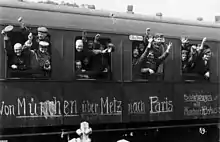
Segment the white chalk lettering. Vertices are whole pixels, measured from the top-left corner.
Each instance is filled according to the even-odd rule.
[[[119,114],[119,116],[122,112],[122,105],[121,107],[122,102],[117,100],[116,100],[114,97],[112,101],[109,101],[109,99],[107,96],[106,99],[101,98],[100,100],[101,102],[100,106],[101,108],[100,107],[101,113],[100,111],[101,115],[109,115],[109,114],[113,115],[116,114],[114,115]]]
[[[71,106],[70,104],[71,108],[71,114],[77,114],[78,113],[77,108],[77,101],[75,99],[74,101],[70,101]]]
[[[162,113],[173,112],[173,106],[172,101],[167,99],[166,97],[165,100],[166,101],[160,101],[158,97],[156,96],[152,96],[154,97],[149,97],[150,101],[150,112],[151,114],[158,113]]]
[[[20,111],[21,111],[22,108],[23,110],[23,115],[26,115],[26,102],[25,98],[22,99],[22,103],[21,101],[18,97],[17,101],[18,105],[18,115],[21,115]]]
[[[197,108],[184,107],[184,115],[187,116],[200,116],[213,115],[220,114],[220,107],[214,107],[214,108],[210,106],[209,107],[205,106],[201,106],[203,107]]]
[[[131,114],[145,114],[146,113],[145,110],[145,103],[142,101],[134,101],[136,102],[129,103],[128,106],[128,113]]]
[[[65,100],[64,101],[64,114],[67,115],[70,113],[66,112],[67,108],[68,110],[69,102]]]
[[[15,109],[14,105],[6,105],[4,101],[1,102],[0,114],[1,116],[6,115],[7,116],[11,115],[15,115]]]
[[[4,110],[3,112],[4,108],[4,101],[1,102],[0,114],[2,117]]]
[[[86,101],[84,100],[82,104],[82,109],[83,107],[82,112],[83,113],[84,113],[87,114],[85,113],[92,114],[98,114],[98,110],[99,104],[90,102],[87,100]]]
[[[188,94],[184,94],[184,101],[187,102],[212,102],[213,100],[213,99],[212,95],[204,95],[192,94],[186,95]]]
[[[29,97],[21,97],[17,98],[16,103],[16,104],[11,105],[13,104],[6,105],[6,101],[1,101],[0,104],[0,116],[14,116],[17,118],[48,118],[71,117],[80,116],[80,114],[87,116],[95,117],[94,115],[98,116],[99,115],[121,115],[122,113],[122,101],[117,100],[115,97],[111,98],[108,97],[104,98],[100,98],[100,100],[93,101],[89,100],[84,100],[78,104],[77,100],[65,100],[61,101],[54,97],[50,100],[46,100],[40,101],[34,97],[27,96]],[[140,101],[141,102],[134,102],[131,110],[137,113],[140,112],[145,112],[145,105],[144,103]]]
[[[187,106],[184,107],[184,115],[187,116],[199,116],[214,115],[219,114],[219,107],[218,107],[214,104],[218,104],[218,95],[214,95],[210,92],[205,91],[201,90],[194,90],[184,94],[184,102],[185,102]],[[212,105],[213,104],[215,105]]]
[[[36,114],[32,113],[32,105],[34,101],[33,97],[32,99],[31,97],[31,101],[32,102],[28,103],[29,107],[29,112],[31,116],[32,114],[32,116]],[[33,107],[33,109],[34,109],[34,108]]]

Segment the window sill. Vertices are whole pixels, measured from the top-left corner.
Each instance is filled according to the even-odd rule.
[[[199,82],[209,82],[209,79],[205,79],[203,76],[196,74],[190,73],[186,73],[188,74],[182,74],[182,81],[190,83]]]
[[[139,78],[135,79],[134,77],[132,80],[132,82],[159,82],[164,81],[163,77],[164,79],[164,75],[160,73],[156,73],[152,75],[150,75],[147,79]]]

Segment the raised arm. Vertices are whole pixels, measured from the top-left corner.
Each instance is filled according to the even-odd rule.
[[[149,49],[153,46],[152,45],[153,38],[152,37],[148,40],[148,44],[145,50],[138,60],[137,64],[141,63],[146,57],[147,54]]]
[[[170,52],[170,50],[172,46],[172,42],[168,42],[170,43],[167,45],[167,48],[165,52],[159,57],[158,58],[159,61],[162,62],[167,58]]]
[[[199,48],[198,47],[197,51],[200,52],[202,51],[204,47],[204,43],[205,43],[207,39],[208,38],[204,37]]]

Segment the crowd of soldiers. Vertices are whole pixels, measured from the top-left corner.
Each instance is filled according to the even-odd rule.
[[[114,44],[109,41],[101,40],[100,36],[102,35],[98,34],[93,38],[95,39],[88,40],[85,32],[83,32],[82,39],[77,39],[75,45],[75,64],[76,78],[81,79],[110,79],[111,75],[111,66],[110,68],[111,62],[111,54],[114,50],[115,49]]]
[[[50,48],[51,46],[49,33],[47,27],[39,27],[37,30],[37,34],[32,33],[25,25],[21,26],[23,31],[25,31],[25,36],[27,36],[27,41],[23,43],[15,43],[13,46],[10,39],[9,33],[13,31],[13,26],[9,25],[2,30],[2,33],[4,37],[5,45],[5,49],[7,53],[8,59],[8,67],[11,72],[17,74],[14,76],[19,77],[18,72],[23,78],[24,76],[23,71],[27,76],[28,74],[32,75],[38,72],[45,77],[46,76],[50,76],[51,70],[51,52]],[[111,53],[114,52],[115,48],[114,44],[109,40],[104,40],[99,33],[93,38],[87,38],[87,33],[82,31],[82,37],[76,39],[75,44],[75,66],[76,78],[81,79],[110,79],[111,75]],[[138,42],[138,44],[133,45],[132,57],[133,75],[133,79],[146,78],[158,72],[158,69],[163,62],[168,56],[171,48],[172,47],[172,43],[165,44],[165,39],[163,34],[157,33],[153,36],[150,33],[150,28],[146,28],[146,33],[144,37],[142,42]],[[181,43],[182,73],[196,73],[203,76],[208,79],[210,77],[209,66],[209,62],[211,55],[211,51],[209,46],[205,45],[206,38],[203,39],[201,44],[189,44],[189,40],[185,37],[181,38]]]
[[[159,67],[168,56],[170,51],[171,46],[172,48],[172,44],[170,41],[168,45],[165,44],[165,39],[163,34],[157,33],[153,36],[150,33],[150,28],[147,28],[146,31],[143,42],[139,42],[139,44],[134,45],[132,54],[133,56],[132,60],[133,68],[133,79],[146,79],[151,75],[157,73]],[[181,45],[182,71],[183,73],[187,73],[198,74],[199,76],[203,76],[207,79],[209,79],[210,75],[209,68],[209,63],[211,55],[211,51],[209,46],[205,45],[206,39],[207,38],[203,38],[202,43],[197,45],[195,44],[189,44],[189,42],[188,38],[182,36],[181,41]]]
[[[24,36],[26,35],[28,40],[24,43],[15,43],[13,46],[10,34],[12,32],[13,32],[14,27],[10,25],[3,29],[1,33],[2,33],[4,38],[5,44],[5,49],[7,54],[8,60],[8,70],[10,73],[10,77],[29,77],[35,75],[37,76],[35,77],[46,77],[50,75],[51,69],[51,58],[50,54],[48,50],[50,47],[50,40],[48,32],[48,29],[45,27],[39,27],[37,30],[37,34],[34,34],[27,29],[27,27],[22,26],[21,32],[22,31]]]
[[[157,73],[159,67],[164,60],[168,57],[172,44],[170,41],[168,45],[165,44],[165,39],[163,35],[164,34],[156,33],[153,37],[150,33],[150,28],[147,28],[146,31],[143,42],[141,42],[133,47],[133,56],[132,60],[133,70],[133,79],[146,79],[151,75]]]
[[[203,76],[207,79],[209,79],[210,75],[210,71],[209,66],[210,66],[211,50],[209,46],[207,45],[205,45],[206,40],[206,36],[202,41],[201,44],[190,44],[188,38],[186,37],[182,37],[181,40],[181,46],[182,70],[183,73],[195,73],[199,75]]]

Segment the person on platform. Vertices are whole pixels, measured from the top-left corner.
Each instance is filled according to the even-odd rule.
[[[91,138],[90,140],[89,136],[92,132],[92,128],[89,127],[89,123],[87,122],[83,122],[81,123],[80,124],[80,128],[76,130],[76,133],[81,137],[77,138],[74,138],[67,142],[91,142]]]

